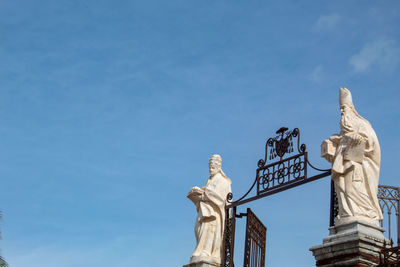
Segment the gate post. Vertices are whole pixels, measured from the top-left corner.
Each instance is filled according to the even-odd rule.
[[[224,252],[222,266],[225,267],[234,267],[234,250],[235,236],[236,214],[236,207],[232,207],[234,208],[230,208],[226,209],[225,223],[224,236]]]
[[[330,235],[323,239],[323,244],[315,246],[310,248],[316,260],[316,266],[324,267],[337,266],[344,266],[365,267],[378,266],[380,262],[380,253],[384,245],[385,239],[383,235],[384,229],[380,227],[361,221],[354,221],[349,223],[330,227],[329,229]]]

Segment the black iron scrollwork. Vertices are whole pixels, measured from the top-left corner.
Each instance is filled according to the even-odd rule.
[[[260,159],[258,162],[258,167],[264,167],[268,160],[272,160],[279,157],[281,161],[285,155],[294,152],[294,148],[293,139],[297,138],[297,149],[299,153],[304,153],[306,150],[306,144],[300,144],[300,129],[296,128],[289,132],[287,127],[282,127],[276,131],[277,137],[269,138],[266,143],[265,151],[265,155],[264,159]]]
[[[282,127],[276,131],[277,136],[267,140],[265,150],[265,158],[258,161],[257,178],[257,195],[291,183],[297,180],[304,179],[307,177],[307,161],[306,144],[300,144],[300,130],[296,128],[289,132],[287,127]],[[287,158],[283,159],[284,156],[293,153],[295,146],[294,142],[297,138],[297,150],[298,154]],[[268,159],[270,161],[278,157],[279,157],[279,161],[274,163],[267,164]]]
[[[231,192],[230,191],[227,195],[227,199],[226,199],[229,204],[232,200],[233,198],[233,193]]]
[[[317,169],[308,161],[306,149],[306,145],[300,143],[300,131],[297,127],[290,131],[286,127],[282,127],[276,131],[277,136],[267,139],[265,146],[265,151],[264,158],[259,160],[257,164],[256,177],[249,190],[238,200],[232,202],[233,194],[227,195],[227,200],[233,207],[256,199],[262,197],[288,189],[298,185],[312,181],[330,175],[330,169],[325,170]],[[308,178],[307,175],[307,166],[313,167],[311,168],[324,173]],[[255,186],[258,195],[245,199]],[[294,153],[297,147],[297,154]],[[279,159],[276,161],[273,159]]]

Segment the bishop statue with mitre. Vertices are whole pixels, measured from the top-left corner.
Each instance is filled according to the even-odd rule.
[[[349,90],[345,88],[340,88],[339,97],[341,116],[340,124],[341,132],[333,135],[322,143],[321,150],[322,156],[332,163],[332,179],[334,183],[339,205],[339,210],[338,215],[335,219],[335,225],[338,225],[358,220],[373,224],[378,226],[383,217],[378,201],[377,194],[379,178],[381,154],[380,147],[376,134],[371,125],[367,120],[358,114],[354,107],[351,94]]]

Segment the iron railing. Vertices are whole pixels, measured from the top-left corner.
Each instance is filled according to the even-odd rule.
[[[387,229],[387,235],[389,242],[384,241],[384,246],[380,254],[380,267],[400,267],[400,216],[399,210],[400,204],[400,187],[389,186],[385,185],[380,185],[378,188],[378,196],[379,202],[384,218],[381,222],[381,226]],[[393,240],[392,236],[393,232],[392,227],[393,226],[392,219],[392,215],[394,215],[396,236],[396,244]]]
[[[393,236],[393,228],[392,230],[393,223],[392,221],[394,216],[395,223],[395,227],[396,234],[395,238],[396,242],[395,244],[400,245],[400,214],[399,210],[400,204],[400,187],[389,186],[385,185],[378,185],[378,198],[380,206],[384,219],[380,221],[380,226],[386,228],[386,236],[394,245],[392,234]],[[330,226],[334,226],[334,220],[338,213],[338,201],[334,187],[331,181],[331,193],[330,216]]]
[[[400,214],[399,210],[400,206],[400,187],[382,185],[378,185],[378,197],[379,203],[383,216],[383,220],[380,221],[380,226],[386,229],[386,233],[385,234],[388,241],[385,240],[380,255],[380,267],[400,267]],[[334,220],[338,213],[338,201],[334,187],[331,181],[331,196],[330,219],[330,226],[334,226]],[[395,226],[395,233],[393,233],[393,223]],[[395,241],[392,240],[394,236]]]
[[[392,234],[393,232],[392,227],[393,223],[392,220],[394,216],[396,231],[396,245],[398,246],[400,243],[400,215],[399,211],[400,203],[400,187],[389,186],[385,185],[379,185],[378,190],[378,198],[381,209],[385,220],[386,218],[386,224],[384,220],[381,221],[381,226],[388,230],[387,231],[388,238],[393,245],[393,241]]]

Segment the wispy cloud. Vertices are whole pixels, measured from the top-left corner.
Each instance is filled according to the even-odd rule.
[[[335,14],[322,15],[319,17],[314,26],[314,29],[320,31],[327,30],[331,30],[333,29],[339,24],[340,20],[341,17],[337,14],[333,13]]]
[[[323,66],[321,65],[319,65],[315,67],[312,72],[310,76],[310,79],[315,82],[319,82],[323,81],[324,76],[323,73]]]
[[[358,53],[354,55],[349,59],[349,63],[352,68],[354,72],[359,73],[365,72],[371,69],[376,67],[381,70],[388,71],[393,71],[397,66],[400,60],[400,48],[396,42],[392,40],[376,40],[365,44]]]

